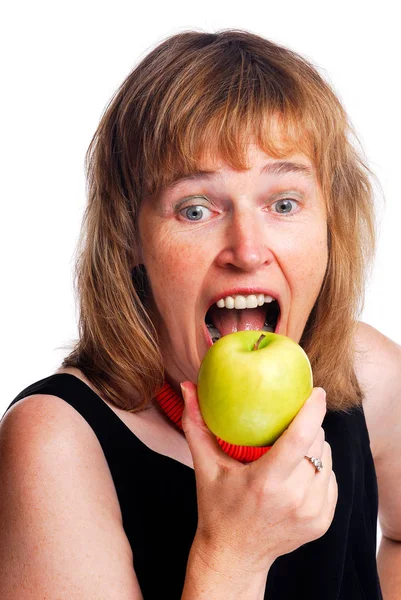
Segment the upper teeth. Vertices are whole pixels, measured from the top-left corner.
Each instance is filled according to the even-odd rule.
[[[244,296],[240,295],[232,296],[228,296],[219,300],[216,304],[220,308],[237,309],[254,308],[258,306],[261,306],[265,303],[269,303],[275,300],[272,296],[267,295],[260,293],[262,294]]]

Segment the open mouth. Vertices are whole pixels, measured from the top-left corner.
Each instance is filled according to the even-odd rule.
[[[269,332],[276,332],[280,314],[280,307],[278,301],[267,296],[268,299],[263,305],[252,308],[237,309],[224,307],[220,308],[215,304],[210,307],[205,316],[205,322],[212,344],[225,335],[242,330],[261,330]]]

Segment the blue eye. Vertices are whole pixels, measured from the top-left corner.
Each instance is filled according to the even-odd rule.
[[[212,212],[208,208],[202,205],[191,205],[181,210],[180,213],[184,213],[184,216],[189,219],[187,220],[194,221],[198,221],[202,220],[202,217],[204,213],[204,211],[207,211]]]
[[[276,212],[283,215],[292,213],[293,211],[290,203],[293,202],[297,205],[298,203],[296,200],[292,199],[282,199],[273,203],[273,206],[276,205],[278,206],[280,210]]]

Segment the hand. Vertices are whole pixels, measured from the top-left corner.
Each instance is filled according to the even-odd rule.
[[[220,447],[215,437],[207,427],[200,412],[195,385],[188,381],[182,387],[185,406],[182,421],[183,429],[193,458],[196,480],[198,507],[198,526],[194,542],[199,551],[219,565],[234,564],[245,571],[256,573],[267,572],[276,558],[322,536],[328,529],[333,519],[338,496],[338,489],[335,475],[332,469],[331,447],[325,440],[324,431],[321,426],[326,412],[325,391],[321,388],[314,388],[312,393],[292,422],[268,452],[256,461],[245,465],[228,456]],[[319,457],[324,467],[319,473],[304,455]]]

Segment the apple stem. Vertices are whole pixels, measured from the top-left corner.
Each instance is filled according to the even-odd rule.
[[[259,348],[259,346],[261,342],[266,336],[263,333],[255,343],[253,349],[254,350],[258,350]]]

